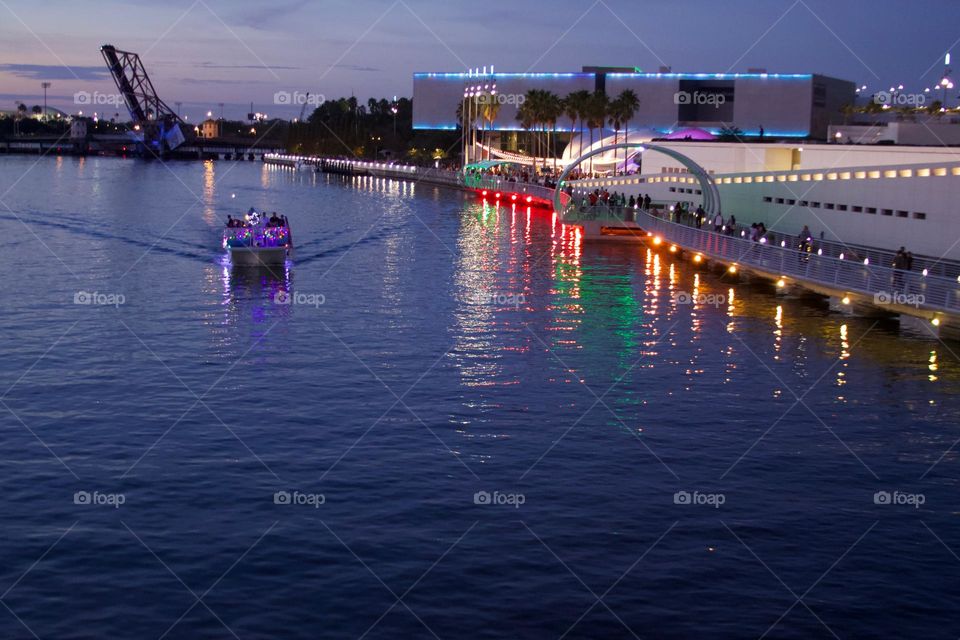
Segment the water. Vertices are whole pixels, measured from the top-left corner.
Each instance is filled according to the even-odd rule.
[[[0,217],[6,278],[0,280],[3,325],[0,586],[1,638],[408,638],[956,637],[960,536],[957,525],[957,345],[899,335],[894,324],[833,315],[814,299],[778,298],[765,286],[736,283],[633,246],[584,246],[546,212],[485,208],[466,194],[385,180],[329,178],[251,163],[162,164],[118,160],[3,157],[0,165]],[[221,220],[252,205],[285,213],[292,218],[297,259],[279,274],[231,271],[218,249]],[[874,504],[879,490],[906,504]],[[697,305],[674,304],[678,291],[692,294]],[[291,295],[293,304],[276,304],[278,291]],[[99,304],[76,304],[80,291]]]

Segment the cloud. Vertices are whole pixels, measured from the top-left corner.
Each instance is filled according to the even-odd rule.
[[[343,69],[352,71],[363,72],[377,72],[381,71],[381,69],[374,67],[358,65],[348,64],[336,64],[333,68]]]
[[[267,30],[281,20],[290,18],[292,14],[309,5],[309,0],[288,0],[284,2],[274,2],[252,8],[233,16],[229,16],[231,22],[239,25],[258,30]]]
[[[295,66],[273,65],[232,65],[218,64],[211,62],[202,62],[192,65],[197,68],[212,69],[249,69],[272,70],[298,70],[302,67]]]
[[[0,72],[7,72],[19,77],[36,80],[100,80],[109,77],[109,72],[105,66],[79,66],[45,65],[5,63],[0,65]]]
[[[264,81],[238,80],[208,79],[188,78],[183,78],[179,81],[184,84],[193,85],[207,85],[211,84],[220,85],[239,85],[262,84],[268,84]]]

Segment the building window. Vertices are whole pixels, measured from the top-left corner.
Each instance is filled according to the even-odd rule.
[[[792,199],[788,199],[786,202],[788,205],[793,206],[796,204],[796,200]]]
[[[919,220],[925,220],[926,218],[926,213],[916,212],[913,213],[913,218]]]
[[[881,211],[881,215],[888,216],[892,216],[893,214],[893,210],[889,209],[882,209]]]
[[[876,214],[877,212],[877,208],[873,207],[867,207],[864,211],[868,214]]]
[[[772,202],[772,198],[770,197],[763,197],[763,201],[766,203],[770,203]]]
[[[825,209],[829,210],[833,210],[835,207],[833,203],[825,203],[824,206]]]
[[[837,205],[837,210],[842,211],[847,211],[848,207],[844,204],[839,204],[841,205]]]
[[[800,200],[799,202],[799,206],[804,207],[808,207],[809,205],[809,201],[804,200]]]
[[[815,201],[810,203],[810,208],[819,208],[821,205],[821,203]]]
[[[898,210],[896,213],[897,217],[903,218],[907,218],[909,216],[909,212],[901,210]]]
[[[776,203],[779,204],[784,204],[784,199],[782,198],[776,198]]]
[[[851,207],[851,209],[853,212],[857,212],[859,213],[863,211],[863,208],[864,207],[855,205]]]

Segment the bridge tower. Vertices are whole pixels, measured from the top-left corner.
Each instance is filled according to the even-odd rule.
[[[183,144],[192,131],[174,110],[169,107],[157,94],[138,54],[120,50],[108,43],[101,47],[102,55],[120,93],[123,97],[133,123],[133,134],[146,157],[159,157]]]

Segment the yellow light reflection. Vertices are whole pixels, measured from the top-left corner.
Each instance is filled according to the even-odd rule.
[[[775,319],[775,329],[773,333],[775,337],[774,344],[774,349],[775,353],[774,357],[775,361],[780,359],[780,352],[782,347],[783,329],[783,307],[779,304],[776,308]]]

